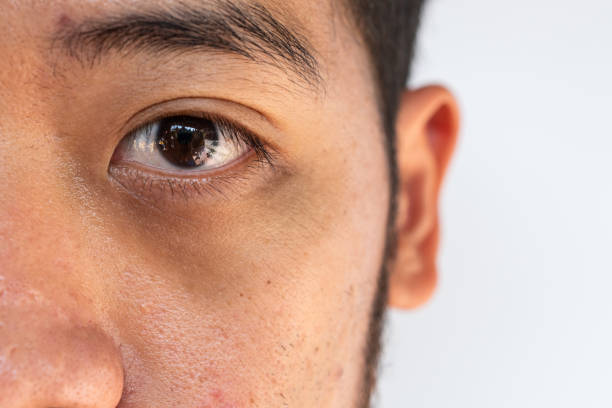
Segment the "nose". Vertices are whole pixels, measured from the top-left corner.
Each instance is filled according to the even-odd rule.
[[[108,295],[98,283],[102,278],[97,276],[100,268],[86,250],[92,245],[85,245],[79,219],[71,210],[71,205],[61,203],[67,200],[55,190],[51,182],[41,186],[51,172],[29,173],[16,165],[7,172],[24,178],[0,187],[0,408],[116,408],[121,398],[124,380],[121,355],[115,340],[108,334],[112,325],[102,316],[104,308],[97,299],[105,299]],[[9,157],[0,148],[0,168],[10,165]]]
[[[123,377],[120,353],[113,342],[103,331],[90,323],[78,322],[68,313],[53,306],[42,293],[12,284],[0,275],[0,408],[112,408],[117,406],[122,395]]]
[[[112,318],[105,313],[108,292],[96,246],[86,238],[98,232],[87,221],[90,213],[83,215],[83,194],[76,193],[71,178],[57,170],[53,147],[44,145],[42,136],[35,144],[36,128],[12,126],[26,121],[12,121],[11,112],[1,111],[6,106],[0,103],[0,173],[8,175],[9,182],[0,184],[0,408],[116,408],[121,398],[124,382],[121,355],[115,340],[109,335]],[[29,150],[38,158],[34,161],[23,160]]]

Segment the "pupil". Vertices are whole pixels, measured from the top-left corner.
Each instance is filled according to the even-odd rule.
[[[193,137],[193,130],[191,129],[188,130],[184,128],[180,128],[177,132],[177,139],[179,143],[183,145],[187,145],[192,141]]]
[[[211,157],[210,146],[215,144],[218,140],[217,132],[214,124],[210,121],[205,119],[186,116],[178,116],[161,120],[157,137],[157,146],[160,151],[166,160],[175,165],[181,167],[197,167],[205,164],[207,159]]]

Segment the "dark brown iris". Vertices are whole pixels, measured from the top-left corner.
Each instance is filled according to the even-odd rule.
[[[218,134],[214,123],[206,119],[187,116],[177,116],[168,118],[162,120],[159,127],[157,139],[157,145],[164,157],[172,164],[181,167],[198,167],[204,165],[206,161],[214,152],[214,148],[218,143]]]

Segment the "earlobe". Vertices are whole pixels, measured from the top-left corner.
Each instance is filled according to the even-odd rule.
[[[449,91],[439,86],[430,86],[412,91],[405,91],[402,97],[396,125],[397,160],[399,180],[398,203],[396,218],[396,236],[397,242],[396,255],[390,266],[389,299],[390,306],[404,309],[418,307],[430,298],[436,286],[437,280],[436,258],[439,233],[438,208],[438,199],[443,177],[453,152],[457,137],[459,122],[459,113],[456,101]]]

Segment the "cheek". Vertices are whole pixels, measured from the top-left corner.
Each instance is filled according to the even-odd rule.
[[[309,377],[310,395],[324,395],[327,400],[332,400],[340,389],[348,396],[360,380],[362,356],[370,309],[382,263],[386,232],[387,212],[389,196],[384,152],[381,145],[372,147],[366,143],[356,142],[340,146],[321,146],[321,154],[311,154],[313,159],[302,164],[303,171],[287,187],[283,198],[274,202],[285,204],[267,208],[277,221],[268,236],[273,245],[262,246],[262,240],[253,240],[254,245],[259,245],[260,265],[268,265],[273,284],[266,292],[261,292],[261,301],[274,317],[274,331],[277,336],[285,339],[287,372],[294,372],[294,379],[300,381]],[[329,159],[335,154],[339,160]],[[297,366],[302,371],[294,371]]]
[[[113,313],[116,320],[121,322],[120,337],[131,347],[123,352],[134,357],[126,359],[127,384],[136,398],[141,387],[164,390],[160,384],[171,384],[184,395],[205,395],[213,401],[212,389],[224,398],[224,404],[248,404],[251,399],[265,406],[315,406],[315,399],[332,400],[340,389],[349,396],[360,380],[362,357],[369,312],[383,255],[388,199],[383,147],[352,141],[339,148],[319,143],[303,155],[298,172],[259,196],[228,204],[226,210],[205,221],[205,211],[201,216],[206,228],[168,234],[170,226],[149,229],[149,235],[123,235],[117,246],[115,259],[132,260],[112,269],[120,272],[109,291],[119,300]],[[197,225],[201,221],[196,217],[191,221]],[[217,406],[206,399],[204,405]]]

